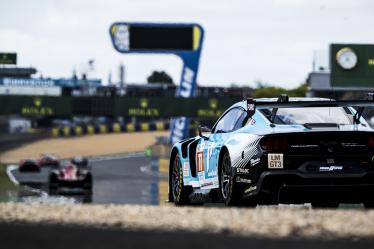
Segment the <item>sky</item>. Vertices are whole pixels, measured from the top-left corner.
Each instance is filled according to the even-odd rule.
[[[312,69],[314,51],[324,51],[326,56],[330,43],[374,43],[374,33],[371,27],[374,22],[374,1],[369,0],[232,0],[48,0],[0,0],[0,52],[18,52],[18,66],[32,66],[37,68],[44,77],[70,77],[73,70],[84,71],[88,60],[95,59],[95,71],[88,73],[89,77],[99,77],[106,83],[108,79],[108,73],[112,73],[112,81],[118,81],[118,64],[123,63],[126,68],[126,83],[144,83],[153,70],[165,70],[178,84],[183,63],[175,55],[157,55],[121,54],[115,51],[109,38],[109,27],[115,21],[142,22],[197,22],[205,28],[205,38],[200,63],[198,84],[208,86],[228,86],[234,83],[243,86],[255,86],[258,81],[277,86],[292,88],[304,82],[308,74]]]

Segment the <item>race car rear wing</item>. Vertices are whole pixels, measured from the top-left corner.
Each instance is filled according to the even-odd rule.
[[[367,100],[342,100],[338,101],[332,100],[303,101],[289,101],[289,97],[285,94],[283,94],[279,97],[277,101],[260,101],[252,99],[247,99],[247,115],[251,118],[254,114],[256,109],[272,109],[270,121],[273,122],[277,112],[278,108],[294,108],[317,107],[357,107],[357,110],[354,116],[354,119],[357,123],[361,116],[365,107],[374,107],[374,93],[367,93]]]

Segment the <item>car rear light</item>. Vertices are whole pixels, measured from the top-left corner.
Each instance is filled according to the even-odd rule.
[[[374,149],[374,136],[369,136],[368,143],[370,148]]]
[[[282,152],[287,150],[288,146],[288,142],[286,138],[280,137],[264,137],[260,142],[261,149],[267,152]]]

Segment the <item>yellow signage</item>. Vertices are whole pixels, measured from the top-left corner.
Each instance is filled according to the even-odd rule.
[[[49,107],[42,106],[42,99],[40,98],[34,98],[33,101],[33,106],[25,106],[21,108],[21,114],[24,115],[40,115],[49,116],[54,114],[53,108]]]
[[[220,117],[223,112],[223,110],[216,109],[218,108],[218,100],[216,99],[210,99],[209,101],[209,105],[210,109],[198,109],[197,111],[197,115],[200,117]]]
[[[136,116],[151,117],[155,117],[160,115],[160,113],[159,109],[155,108],[150,108],[149,105],[149,100],[145,98],[141,98],[139,101],[139,107],[131,108],[129,108],[128,113],[129,116]]]

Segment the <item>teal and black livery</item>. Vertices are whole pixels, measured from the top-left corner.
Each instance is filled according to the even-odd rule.
[[[374,206],[374,197],[370,194],[374,189],[374,163],[372,159],[374,152],[374,131],[362,116],[364,108],[374,106],[373,95],[369,94],[367,100],[356,100],[336,101],[331,99],[311,98],[290,98],[286,95],[282,95],[277,99],[249,99],[236,103],[224,112],[212,128],[200,127],[198,136],[180,141],[172,147],[169,166],[169,201],[179,205],[208,202],[223,202],[227,205],[247,205],[289,203],[310,203],[314,206],[325,207],[333,207],[343,203],[363,203],[368,207]]]

